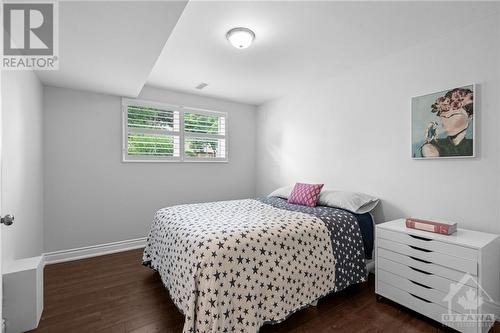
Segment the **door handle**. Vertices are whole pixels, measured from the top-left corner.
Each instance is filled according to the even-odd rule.
[[[6,215],[0,219],[0,223],[2,224],[6,224],[4,225],[9,226],[13,224],[15,217],[13,215],[9,214]]]

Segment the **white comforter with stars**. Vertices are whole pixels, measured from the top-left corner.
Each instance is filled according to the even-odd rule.
[[[332,232],[321,219],[311,214],[279,208],[257,200],[249,199],[174,206],[159,210],[155,215],[144,254],[144,264],[158,271],[173,301],[185,316],[184,332],[257,332],[262,325],[269,322],[280,322],[297,310],[338,288],[335,282],[337,261],[331,248],[338,245],[332,243]],[[346,230],[346,241],[362,243],[358,228],[350,233]],[[363,267],[360,271],[359,278],[352,278],[356,282],[364,281]]]

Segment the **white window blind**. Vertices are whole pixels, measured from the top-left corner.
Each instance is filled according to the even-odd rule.
[[[124,131],[123,148],[123,161],[152,161],[156,162],[167,161],[181,162],[212,161],[227,161],[227,114],[222,112],[202,110],[192,108],[168,105],[136,100],[123,99],[123,127]]]
[[[193,112],[189,111],[184,113],[184,157],[186,160],[193,159],[201,159],[224,160],[226,157],[226,117],[220,114]]]

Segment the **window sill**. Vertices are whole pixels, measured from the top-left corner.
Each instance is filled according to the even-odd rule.
[[[225,159],[226,160],[132,160],[122,159],[122,163],[182,163],[180,164],[187,163],[229,163],[229,160]]]

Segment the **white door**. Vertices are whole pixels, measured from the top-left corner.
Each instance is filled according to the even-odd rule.
[[[3,319],[3,286],[2,277],[3,273],[2,268],[2,236],[3,222],[0,226],[0,329],[1,333],[5,331]],[[3,103],[1,91],[2,85],[1,87],[2,77],[2,70],[0,70],[0,190],[1,190],[2,178],[1,165],[2,167],[2,125],[3,127],[2,120],[2,103]],[[2,200],[1,195],[1,191],[0,192],[0,214],[2,214],[2,206],[1,204]]]
[[[5,331],[3,319],[3,285],[2,278],[3,274],[2,267],[2,236],[3,222],[0,226],[0,329],[1,333]],[[1,165],[2,167],[2,125],[3,127],[2,120],[2,103],[3,103],[1,91],[2,85],[1,87],[2,77],[2,70],[0,70],[0,190],[1,190],[2,178]],[[2,200],[1,195],[1,191],[0,192],[0,214],[2,214],[2,206],[1,204]]]
[[[0,193],[0,229],[0,332],[3,333],[5,329],[3,319],[3,284],[2,279],[3,275],[2,268],[2,229],[7,226],[11,225],[15,217],[5,214],[2,210],[2,201],[1,190]],[[0,191],[2,187],[2,133],[2,111],[3,97],[1,92],[2,88],[1,81],[2,83],[3,73],[0,69]]]
[[[10,215],[3,215],[2,208],[2,202],[1,191],[0,192],[0,214],[1,218],[0,222],[0,331],[3,333],[5,328],[4,329],[3,314],[3,285],[2,278],[3,274],[2,269],[2,229],[6,226],[8,226],[12,224],[14,218]],[[1,189],[2,179],[2,107],[3,97],[1,93],[2,89],[1,83],[3,74],[0,69],[0,189]]]
[[[0,226],[0,329],[1,333],[5,331],[3,319],[3,283],[2,278],[3,274],[2,267],[2,236],[3,222]],[[0,190],[1,190],[2,178],[1,165],[2,167],[2,125],[3,127],[2,120],[2,104],[3,102],[1,93],[2,89],[1,83],[3,74],[1,69],[0,71]],[[0,214],[2,214],[2,206],[1,204],[2,200],[1,195],[1,191],[0,192]]]
[[[4,332],[3,311],[2,312],[3,304],[3,289],[2,274],[3,276],[2,267],[2,229],[6,226],[8,226],[12,224],[14,218],[10,215],[3,215],[2,208],[2,198],[0,193],[0,214],[1,218],[0,229],[0,329],[2,333]],[[1,190],[2,178],[2,119],[2,107],[3,97],[1,93],[0,93],[0,188]],[[2,88],[1,84],[3,75],[0,69],[0,92],[1,92]]]
[[[3,314],[3,285],[2,278],[3,274],[2,269],[2,230],[4,226],[8,226],[12,224],[13,220],[13,216],[7,215],[3,215],[2,208],[2,198],[0,190],[0,218],[1,216],[0,225],[0,331],[3,333],[5,328],[4,329]],[[3,100],[2,99],[1,88],[2,88],[1,84],[3,75],[0,69],[0,188],[1,190],[2,178],[2,118],[2,104]]]

